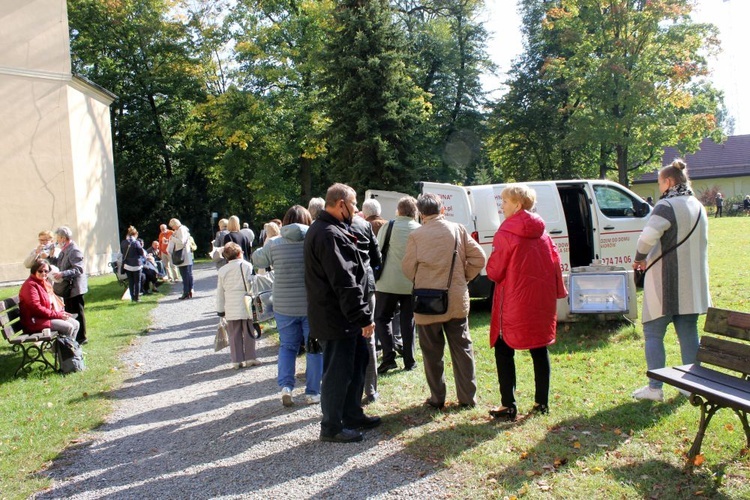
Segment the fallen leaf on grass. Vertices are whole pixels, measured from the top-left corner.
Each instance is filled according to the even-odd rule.
[[[559,458],[554,460],[553,464],[555,467],[559,467],[565,465],[568,461],[569,460],[565,457],[561,458]]]
[[[700,466],[704,463],[705,459],[704,455],[700,454],[693,459],[693,464],[696,466]]]
[[[694,493],[694,496],[701,496],[705,493],[704,492],[703,490],[699,490]]]
[[[734,430],[734,425],[732,423],[728,423],[725,425],[725,429],[730,432],[733,432]]]
[[[580,449],[581,447],[581,443],[579,441],[575,441],[572,446],[577,449]]]
[[[597,467],[599,466],[589,469],[593,472],[595,472],[599,473],[604,471],[605,470],[601,467]]]
[[[522,459],[526,459],[528,456],[528,452],[523,452],[521,453],[519,458]]]
[[[525,475],[528,477],[532,477],[538,474],[536,473],[538,472],[531,470],[529,470],[525,472]]]
[[[620,435],[622,434],[622,430],[618,428],[617,428],[613,431],[615,435]]]

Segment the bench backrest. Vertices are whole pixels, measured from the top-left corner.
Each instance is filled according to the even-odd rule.
[[[711,336],[702,336],[697,358],[700,363],[705,363],[742,373],[746,378],[750,373],[750,314],[714,308],[709,308],[707,313],[704,331],[722,336],[748,342],[743,343]]]
[[[3,336],[8,342],[10,340],[21,332],[19,301],[19,297],[16,296],[0,301],[0,327],[2,330]]]

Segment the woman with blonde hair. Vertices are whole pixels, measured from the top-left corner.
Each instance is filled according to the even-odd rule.
[[[493,418],[512,421],[516,419],[517,409],[515,396],[516,376],[514,357],[515,350],[530,350],[534,368],[535,388],[533,414],[547,414],[551,368],[547,346],[555,342],[556,334],[556,311],[557,299],[568,296],[562,278],[559,255],[555,245],[545,230],[545,222],[536,214],[531,212],[536,200],[536,193],[525,185],[509,184],[501,193],[501,208],[505,218],[493,238],[493,250],[486,267],[488,277],[495,283],[490,328],[490,344],[495,350],[495,358],[502,405],[489,411]]]
[[[248,313],[244,301],[244,297],[247,291],[251,289],[253,266],[243,258],[243,252],[239,245],[233,242],[229,242],[224,245],[223,255],[227,262],[218,272],[218,282],[216,294],[216,306],[218,316],[223,317],[227,320],[227,327],[232,367],[237,370],[242,367],[259,365],[261,361],[257,360],[255,340],[253,336],[254,328],[252,322],[252,318]]]
[[[183,282],[183,292],[179,299],[182,300],[192,298],[193,290],[193,275],[192,271],[193,265],[193,255],[190,243],[191,236],[188,228],[182,224],[178,219],[172,218],[169,222],[169,227],[174,231],[168,243],[167,251],[172,257],[174,266],[178,268]],[[174,252],[181,252],[182,254],[182,262],[178,264],[174,260]]]
[[[243,258],[250,263],[252,249],[251,242],[245,233],[241,232],[240,220],[236,215],[232,215],[228,220],[227,229],[229,231],[224,237],[223,243],[226,244],[230,242],[233,242],[240,246],[243,254]]]

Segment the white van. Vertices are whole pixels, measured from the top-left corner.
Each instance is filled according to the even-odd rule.
[[[534,210],[544,219],[547,231],[555,242],[559,251],[564,279],[567,285],[571,270],[597,264],[610,267],[622,267],[632,274],[631,265],[639,235],[652,208],[636,194],[619,184],[605,180],[571,180],[567,181],[540,181],[524,183],[536,191],[537,203]],[[422,182],[420,192],[437,194],[443,201],[446,218],[464,225],[476,241],[481,245],[487,256],[491,254],[494,235],[503,219],[500,194],[506,184],[471,186],[459,186],[441,183]],[[382,216],[387,219],[392,218],[397,201],[404,194],[384,191],[368,191],[365,196],[377,198],[383,207]],[[484,270],[469,286],[472,297],[488,297],[492,291],[492,285]],[[624,316],[633,319],[637,318],[635,287],[631,276],[629,280],[628,312]],[[558,306],[558,320],[563,321],[571,319],[567,300],[561,300]]]

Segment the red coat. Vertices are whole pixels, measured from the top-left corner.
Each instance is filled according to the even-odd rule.
[[[513,349],[531,349],[554,344],[556,332],[556,300],[568,296],[563,283],[559,257],[556,246],[545,232],[544,221],[537,215],[523,210],[504,220],[493,238],[493,250],[486,268],[488,277],[495,282],[490,330],[490,345],[494,346],[501,333],[506,344]]]
[[[51,319],[64,319],[63,311],[57,311],[53,310],[49,295],[44,282],[32,275],[23,284],[20,290],[19,295],[20,322],[23,329],[24,333],[29,334],[41,332],[44,328],[51,328]]]

